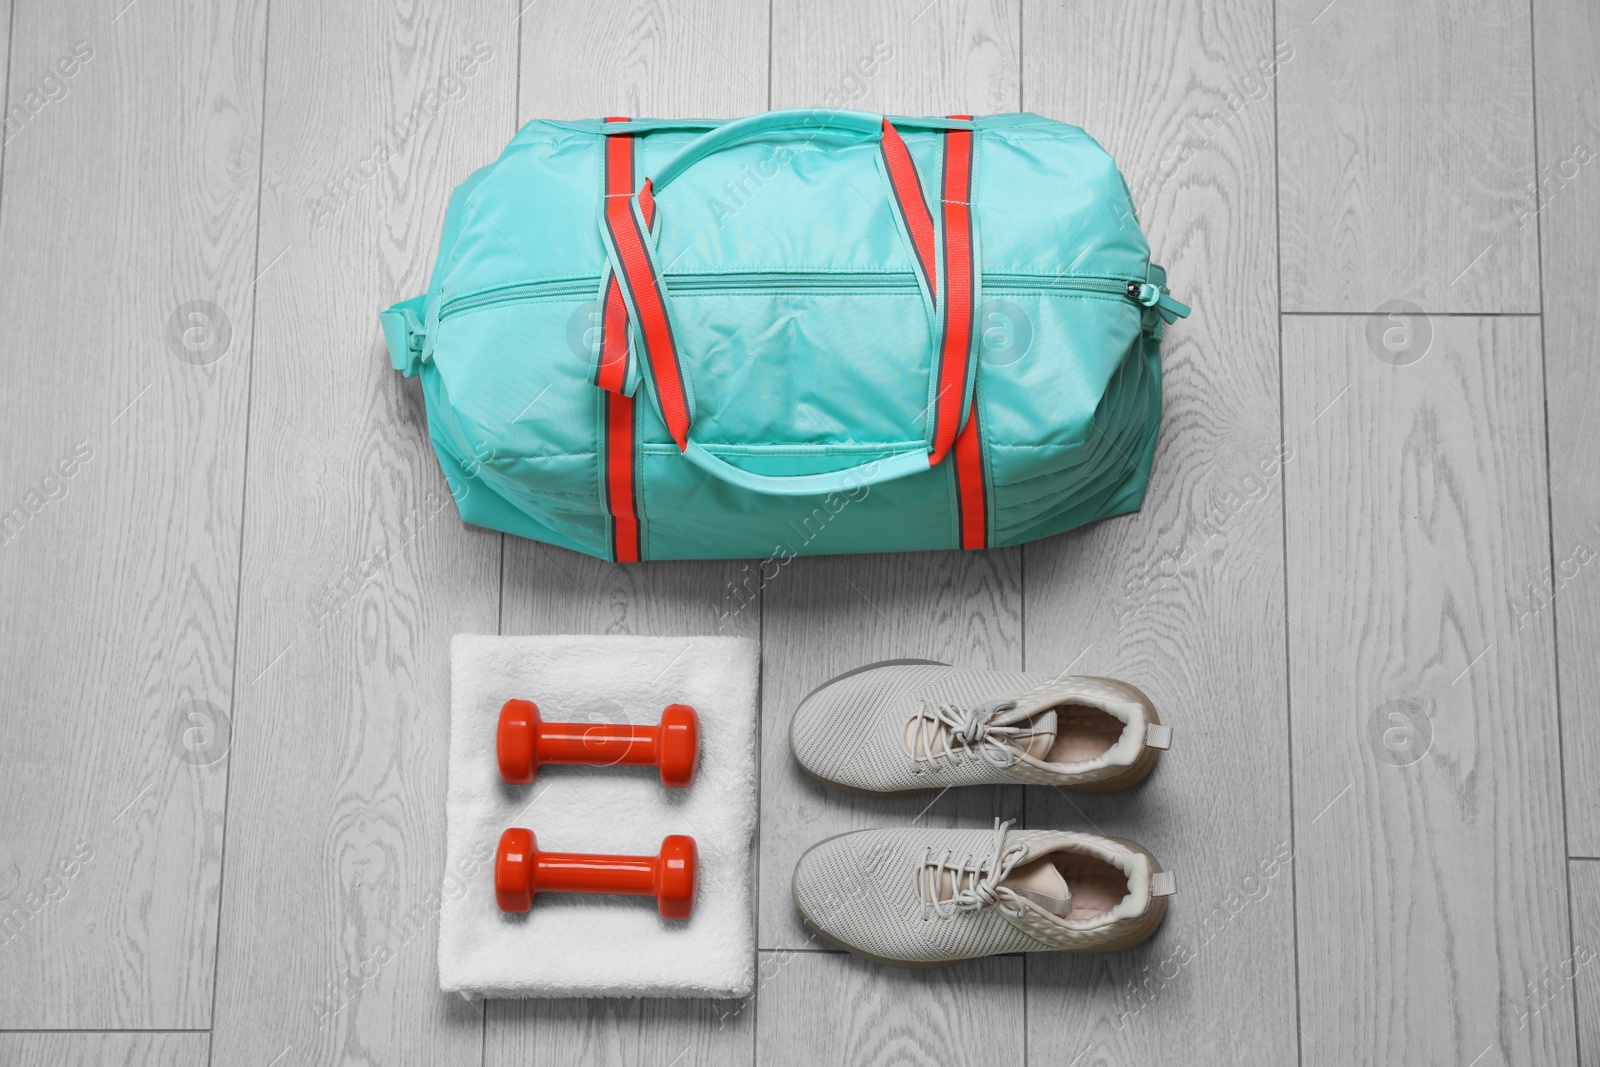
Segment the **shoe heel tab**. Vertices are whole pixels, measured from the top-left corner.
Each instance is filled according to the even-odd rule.
[[[1170,749],[1172,738],[1172,728],[1166,724],[1152,723],[1146,727],[1145,746],[1152,749],[1165,750]]]

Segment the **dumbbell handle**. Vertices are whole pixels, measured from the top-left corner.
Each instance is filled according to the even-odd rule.
[[[656,871],[659,857],[540,852],[535,855],[534,881],[538,892],[576,892],[647,896],[655,895]]]
[[[536,734],[537,758],[540,763],[561,764],[655,765],[658,760],[659,727],[624,724],[543,723]]]

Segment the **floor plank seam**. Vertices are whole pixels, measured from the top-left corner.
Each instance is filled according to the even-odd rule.
[[[1296,854],[1294,750],[1293,711],[1293,681],[1289,608],[1288,487],[1286,478],[1280,489],[1280,542],[1283,606],[1283,673],[1288,835],[1291,858]],[[1274,185],[1273,219],[1274,223],[1275,283],[1279,314],[1277,320],[1278,420],[1280,455],[1287,440],[1287,424],[1284,355],[1281,129],[1278,91],[1272,93],[1272,126]],[[1297,1064],[1304,1065],[1305,1057],[1300,982],[1300,940],[1298,924],[1298,879],[1293,871],[1291,859],[1289,903],[1294,1002],[1295,1056]],[[1278,0],[1273,0],[1271,22],[1274,41],[1280,38]]]
[[[1534,218],[1536,292],[1539,304],[1539,354],[1540,358],[1542,429],[1547,536],[1551,573],[1556,574],[1557,561],[1549,391],[1549,376],[1543,252],[1543,211],[1537,211]],[[1561,823],[1562,853],[1570,852],[1571,835],[1567,799],[1565,729],[1560,663],[1560,612],[1552,612],[1550,620],[1552,695],[1554,705]],[[1530,105],[1533,141],[1533,186],[1538,188],[1543,143],[1539,119],[1539,95],[1536,71],[1536,24],[1534,0],[1528,0]],[[1563,865],[1563,887],[1566,897],[1567,943],[1570,947],[1576,943],[1576,925],[1573,909],[1572,869],[1568,863]],[[1584,1015],[1577,982],[1572,982],[1571,993],[1575,1021]],[[1575,1024],[1572,1035],[1577,1062],[1582,1063],[1582,1027]]]
[[[139,1035],[162,1034],[187,1034],[212,1033],[213,1028],[14,1028],[0,1027],[0,1034],[128,1034]]]
[[[235,629],[232,645],[232,666],[229,697],[237,718],[239,692],[240,640],[244,615],[243,586],[249,490],[250,433],[260,300],[260,279],[263,272],[258,270],[251,281],[251,318],[249,334],[249,362],[246,372],[244,427],[241,464],[238,552],[235,592]],[[220,964],[226,894],[226,866],[229,810],[233,783],[235,762],[230,751],[223,790],[224,794],[217,880],[217,905],[211,978],[212,992],[207,1033],[214,1032],[217,1022],[217,1006],[220,987]],[[270,83],[269,79],[271,10],[269,5],[262,14],[261,102],[257,143],[257,187],[255,201],[255,234],[250,262],[253,268],[260,261],[263,189],[265,166],[265,141]],[[215,1035],[207,1043],[207,1067],[214,1062]]]

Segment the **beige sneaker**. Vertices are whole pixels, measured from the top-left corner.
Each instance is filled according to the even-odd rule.
[[[1033,951],[1108,952],[1132,947],[1150,938],[1161,924],[1174,884],[1147,850],[1130,841],[1072,832],[1013,831],[997,820],[993,831],[914,828],[856,831],[824,840],[802,855],[793,874],[792,891],[797,907],[809,928],[850,951],[884,963],[912,967],[930,967],[988,955]]]
[[[1145,779],[1172,738],[1147,696],[1128,683],[1108,678],[1048,676],[958,668],[925,660],[901,660],[869,665],[835,678],[805,697],[790,723],[790,748],[802,768],[818,779],[845,790],[882,795],[905,795],[964,785],[1029,783],[1061,786],[1087,792],[1107,792],[1125,788]]]

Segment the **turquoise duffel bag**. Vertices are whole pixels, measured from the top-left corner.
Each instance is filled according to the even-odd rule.
[[[431,439],[464,521],[611,560],[752,557],[1016,545],[1140,507],[1148,480],[1160,416],[1159,344],[1163,328],[1189,311],[1170,297],[1113,160],[1082,130],[1030,114],[911,119],[842,110],[787,110],[731,121],[531,121],[493,164],[474,173],[453,195],[429,291],[380,314],[395,369],[422,379]]]

